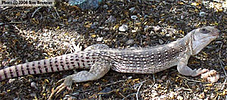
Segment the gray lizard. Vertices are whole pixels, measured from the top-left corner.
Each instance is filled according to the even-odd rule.
[[[65,81],[51,94],[50,99],[55,93],[60,91],[66,87],[70,86],[74,82],[82,82],[96,80],[102,77],[111,69],[118,72],[127,73],[133,73],[150,74],[159,72],[174,66],[176,66],[179,73],[186,76],[197,76],[202,74],[202,78],[206,79],[211,82],[216,82],[219,78],[219,76],[215,70],[201,69],[194,69],[194,70],[187,66],[188,60],[191,55],[195,55],[199,53],[202,49],[219,36],[219,30],[214,27],[210,26],[206,26],[201,28],[195,29],[190,32],[185,37],[172,42],[167,44],[158,46],[145,48],[123,49],[113,49],[104,44],[97,44],[90,46],[83,51],[77,51],[73,53],[42,60],[30,62],[13,66],[6,68],[0,70],[0,80],[32,74],[41,74],[45,73],[76,69],[89,69],[89,71],[81,71],[72,75],[68,76],[62,80]]]

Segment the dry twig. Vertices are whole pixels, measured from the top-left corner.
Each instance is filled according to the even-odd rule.
[[[146,82],[146,80],[142,82],[141,81],[140,85],[137,90],[136,96],[136,100],[139,100],[139,92],[144,82]]]

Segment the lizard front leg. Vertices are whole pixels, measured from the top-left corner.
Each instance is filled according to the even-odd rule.
[[[218,81],[219,77],[219,73],[218,75],[217,72],[214,70],[209,71],[208,69],[200,69],[202,68],[192,70],[191,68],[187,66],[188,60],[190,56],[189,56],[186,54],[184,54],[180,59],[177,66],[177,69],[180,74],[187,76],[194,76],[192,77],[196,76],[201,75],[201,78],[206,79],[210,82],[213,82],[211,83]]]
[[[95,62],[91,67],[89,71],[81,71],[72,75],[68,76],[62,80],[64,80],[64,82],[53,91],[49,97],[48,100],[52,100],[51,99],[55,93],[57,94],[63,90],[64,88],[69,87],[72,85],[72,82],[82,82],[94,80],[100,79],[102,77],[110,70],[110,65],[109,63],[104,61],[99,61],[101,62],[97,61],[99,62]]]

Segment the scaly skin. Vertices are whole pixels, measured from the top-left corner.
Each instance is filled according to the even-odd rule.
[[[201,27],[203,28],[194,29],[183,38],[168,44],[158,46],[154,47],[145,48],[123,49],[112,49],[107,46],[103,44],[99,44],[93,45],[87,48],[83,51],[77,51],[77,52],[43,60],[30,62],[10,67],[0,70],[0,80],[9,79],[7,78],[17,77],[30,74],[41,74],[45,73],[76,69],[91,69],[88,71],[82,71],[75,74],[69,76],[64,79],[64,83],[60,86],[51,94],[50,99],[54,94],[55,92],[59,92],[64,88],[71,85],[73,81],[74,82],[82,82],[87,81],[96,80],[104,76],[110,69],[114,70],[118,72],[127,73],[136,73],[149,74],[159,72],[161,71],[177,65],[177,69],[180,74],[188,76],[197,76],[201,74],[206,79],[211,82],[215,82],[219,79],[219,75],[214,70],[210,71],[207,69],[203,69],[193,70],[187,66],[188,60],[191,55],[196,55],[206,46],[212,41],[217,38],[219,34],[219,30],[211,26]]]

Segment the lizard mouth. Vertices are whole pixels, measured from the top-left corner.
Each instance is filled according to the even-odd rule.
[[[220,31],[217,29],[213,32],[212,36],[219,36],[220,35]]]
[[[219,33],[216,33],[212,34],[212,36],[218,37],[220,34]]]

